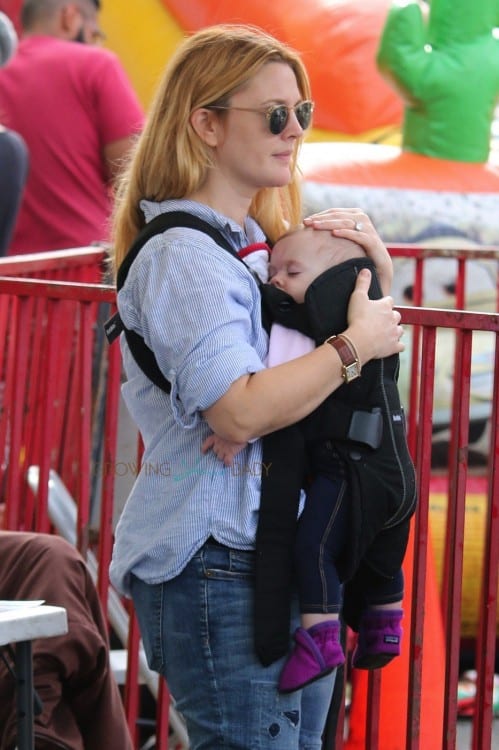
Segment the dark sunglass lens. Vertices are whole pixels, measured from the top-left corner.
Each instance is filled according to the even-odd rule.
[[[295,112],[296,116],[301,128],[304,130],[310,126],[312,114],[312,103],[307,101],[300,104],[295,108]]]
[[[270,114],[269,119],[269,127],[272,134],[276,135],[281,133],[284,129],[288,120],[288,109],[284,106],[278,106],[273,109]]]

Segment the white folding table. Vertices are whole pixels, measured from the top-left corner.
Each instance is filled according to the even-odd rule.
[[[61,607],[51,606],[36,602],[12,602],[0,601],[0,647],[9,644],[15,644],[15,667],[17,686],[17,708],[18,750],[33,750],[34,746],[33,676],[32,653],[32,640],[40,638],[46,638],[67,633],[68,629],[66,610]]]

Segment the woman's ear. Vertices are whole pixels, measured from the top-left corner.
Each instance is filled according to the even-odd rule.
[[[190,117],[190,121],[191,125],[198,136],[204,143],[211,147],[215,147],[219,144],[222,131],[219,115],[212,110],[205,108],[200,108],[193,111]]]

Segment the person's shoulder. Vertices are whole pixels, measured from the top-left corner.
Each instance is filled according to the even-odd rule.
[[[121,65],[116,54],[110,50],[100,47],[47,36],[28,38],[24,42],[24,46],[20,46],[20,52],[27,51],[35,57],[40,58],[64,60],[66,66],[70,68],[78,67],[91,69],[97,67],[117,67]]]
[[[130,293],[137,292],[152,283],[157,287],[159,282],[162,288],[177,288],[194,275],[204,279],[205,286],[213,289],[220,286],[229,289],[254,284],[253,277],[244,264],[219,245],[205,233],[192,228],[180,227],[171,227],[148,238],[141,247],[130,267],[125,285]]]
[[[120,66],[119,57],[112,51],[102,47],[74,42],[64,42],[67,48],[67,53],[70,58],[81,60],[85,64],[89,64],[109,66]]]
[[[54,58],[63,59],[68,64],[79,62],[86,64],[93,61],[115,65],[120,63],[117,56],[114,52],[105,48],[76,42],[47,35],[33,35],[25,38],[20,41],[17,51],[6,67],[30,61],[38,64],[41,60]]]

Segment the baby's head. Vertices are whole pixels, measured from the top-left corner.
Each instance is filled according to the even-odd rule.
[[[333,236],[328,230],[318,230],[308,227],[301,227],[284,234],[275,244],[271,253],[269,269],[269,282],[286,292],[298,303],[302,303],[307,289],[314,279],[326,270],[348,259],[367,256],[364,249],[356,243],[347,239]]]

